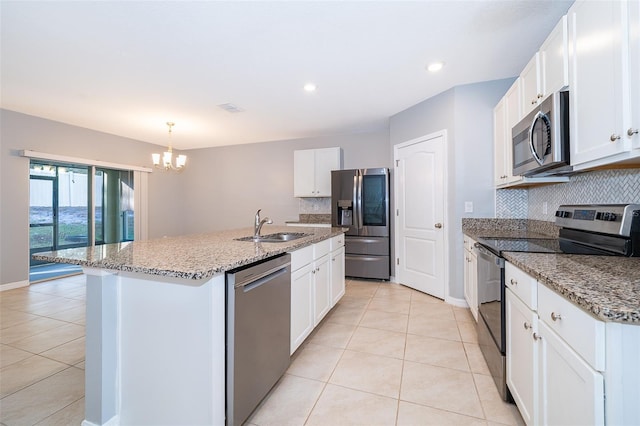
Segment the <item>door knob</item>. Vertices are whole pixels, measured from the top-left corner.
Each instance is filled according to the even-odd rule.
[[[616,142],[614,141],[618,140],[622,138],[620,136],[616,134],[612,134],[610,137],[610,141],[612,142]]]
[[[630,138],[631,137],[635,134],[638,134],[639,132],[639,130],[637,129],[629,128],[627,132],[627,134]]]
[[[441,229],[443,225],[441,223],[437,223],[434,225],[436,227],[434,228]]]

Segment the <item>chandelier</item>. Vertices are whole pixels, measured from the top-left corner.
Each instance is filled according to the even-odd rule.
[[[169,143],[167,151],[164,152],[162,156],[162,162],[161,159],[161,155],[157,153],[153,153],[152,156],[154,167],[166,170],[182,171],[185,166],[187,157],[184,155],[179,155],[176,157],[175,166],[173,163],[173,156],[171,139],[172,131],[172,127],[176,124],[173,122],[167,122],[169,137]]]

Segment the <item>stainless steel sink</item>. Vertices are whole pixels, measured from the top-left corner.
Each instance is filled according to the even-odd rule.
[[[295,240],[304,237],[309,236],[310,234],[295,232],[281,232],[277,233],[269,234],[257,237],[253,236],[244,237],[235,239],[238,241],[267,242],[269,243],[278,242],[285,242]]]

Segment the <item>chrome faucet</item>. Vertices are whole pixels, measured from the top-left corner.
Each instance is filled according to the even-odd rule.
[[[260,217],[260,213],[261,209],[258,209],[255,216],[254,231],[254,238],[259,238],[261,229],[264,224],[273,224],[272,220],[268,218],[268,217],[261,220]]]

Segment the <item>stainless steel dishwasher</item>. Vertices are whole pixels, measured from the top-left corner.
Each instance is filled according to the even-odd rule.
[[[226,279],[227,314],[226,335],[226,419],[227,425],[240,425],[245,421],[287,369],[290,363],[290,312],[291,286],[290,255],[285,254],[227,272]]]

